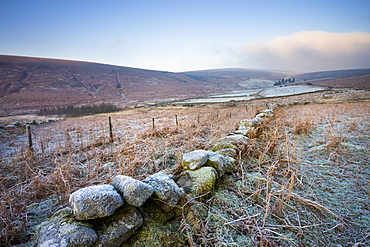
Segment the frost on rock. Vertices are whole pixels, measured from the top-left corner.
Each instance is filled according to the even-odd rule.
[[[206,164],[206,166],[209,166],[214,168],[217,170],[219,177],[221,177],[227,172],[228,172],[232,171],[233,167],[233,163],[230,162],[224,155],[212,152]]]
[[[184,154],[183,157],[182,165],[185,170],[194,170],[199,168],[203,166],[207,161],[209,157],[209,155],[208,151],[202,150],[197,150],[187,153]]]
[[[99,237],[98,241],[94,245],[94,247],[114,247],[119,246],[131,236],[143,223],[143,219],[141,215],[135,207],[129,206],[124,206],[117,210],[112,216],[101,219],[97,219],[94,221],[94,225],[97,225],[96,230]]]
[[[223,148],[225,149],[220,149],[215,152],[216,153],[223,155],[227,157],[230,157],[235,158],[237,154],[237,151],[235,149],[229,148]]]
[[[86,220],[104,217],[108,216],[113,214],[115,210],[124,204],[124,203],[121,197],[112,185],[104,185],[95,185],[80,189],[70,195],[69,199],[69,203],[77,220]]]
[[[132,178],[128,176],[121,175],[117,175],[113,180],[113,186],[122,194],[123,198],[127,203],[136,207],[141,207],[146,201],[153,193],[153,187],[148,184],[138,180]]]
[[[172,178],[168,175],[163,172],[158,172],[158,173],[151,175],[142,181],[146,183],[153,187],[154,190],[153,197],[162,201],[161,208],[166,211],[168,211],[172,209],[178,202],[185,192],[180,188],[178,186]]]
[[[93,230],[91,225],[85,222],[81,222],[74,219],[71,208],[65,208],[58,211],[51,217],[40,225],[38,230],[36,233],[37,238],[36,241],[36,247],[47,247],[51,246],[60,247],[64,246],[73,247],[85,247],[92,246],[97,241],[98,237],[95,231]]]
[[[201,168],[193,171],[191,170],[187,170],[182,173],[180,178],[177,182],[177,184],[183,188],[184,188],[184,190],[188,191],[194,196],[196,196],[204,194],[212,190],[216,181],[218,175],[216,170],[212,167],[201,167]]]

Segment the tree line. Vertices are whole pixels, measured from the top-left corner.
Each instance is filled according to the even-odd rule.
[[[279,79],[279,81],[274,83],[274,86],[283,85],[284,85],[288,83],[293,83],[295,82],[295,78],[287,78],[289,79],[281,78],[283,79]]]
[[[68,117],[78,117],[87,115],[98,114],[102,113],[115,112],[121,110],[121,108],[111,104],[101,103],[103,104],[95,105],[77,106],[79,107],[71,106],[62,107],[56,106],[58,107],[44,108],[40,109],[37,113],[38,116],[50,116],[54,115]]]

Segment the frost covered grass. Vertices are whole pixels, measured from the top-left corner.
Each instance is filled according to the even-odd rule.
[[[140,179],[163,169],[178,169],[182,154],[198,148],[208,148],[210,139],[231,131],[240,119],[253,116],[256,107],[228,108],[183,108],[177,107],[159,108],[155,107],[120,112],[112,114],[112,120],[114,139],[113,143],[109,142],[108,114],[69,119],[33,128],[32,132],[34,147],[34,152],[28,152],[26,140],[23,136],[23,130],[17,129],[17,133],[13,133],[14,140],[8,140],[10,145],[9,149],[1,158],[0,182],[1,186],[0,223],[0,243],[16,244],[28,241],[31,235],[33,227],[49,216],[58,209],[67,204],[69,194],[82,187],[94,184],[109,183],[114,176],[118,174],[128,175]],[[152,122],[154,117],[154,129]]]
[[[250,146],[239,160],[238,169],[223,180],[211,199],[207,201],[210,214],[204,222],[204,231],[193,235],[199,245],[214,246],[366,246],[370,244],[369,191],[370,170],[369,165],[369,122],[370,114],[369,102],[358,103],[306,105],[300,105],[281,107],[275,111],[275,120],[272,125],[267,126],[263,135],[250,141]],[[297,131],[302,122],[307,123],[303,131]]]
[[[187,235],[189,246],[364,246],[369,244],[370,235],[369,202],[369,183],[370,179],[369,162],[369,134],[370,102],[355,102],[357,103],[290,105],[278,107],[275,112],[275,119],[264,127],[261,136],[252,136],[248,145],[242,146],[237,158],[238,166],[233,172],[224,176],[213,192],[199,200],[206,206],[204,219],[194,228],[183,222],[180,231]],[[241,119],[252,118],[265,107],[266,99],[263,104],[256,101],[254,106],[225,108],[183,108],[177,107],[136,109],[111,114],[115,142],[109,143],[108,118],[107,114],[65,120],[33,129],[34,152],[27,152],[26,141],[17,135],[17,139],[8,139],[11,146],[6,156],[1,157],[0,190],[0,244],[14,245],[27,242],[32,235],[33,227],[44,220],[57,210],[67,205],[68,195],[80,188],[94,184],[109,183],[114,176],[120,174],[142,179],[162,169],[172,170],[176,174],[182,170],[180,165],[182,154],[197,149],[210,149],[212,140],[233,131]]]

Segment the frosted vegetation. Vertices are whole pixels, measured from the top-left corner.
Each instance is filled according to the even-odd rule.
[[[108,115],[104,114],[70,119],[33,127],[34,153],[28,152],[23,129],[1,130],[2,144],[1,161],[0,222],[0,243],[6,246],[30,242],[35,226],[60,209],[67,205],[69,195],[78,189],[91,185],[109,183],[117,175],[125,175],[141,180],[163,169],[171,170],[175,174],[181,172],[181,158],[183,154],[198,149],[210,150],[213,140],[233,131],[240,120],[252,118],[270,102],[282,104],[276,110],[274,119],[263,127],[263,134],[259,136],[249,135],[250,140],[247,145],[238,147],[241,151],[236,157],[237,166],[233,171],[224,175],[209,195],[195,199],[187,197],[188,203],[198,200],[205,215],[199,223],[192,224],[185,219],[175,222],[168,219],[163,225],[182,235],[182,239],[190,246],[365,246],[370,244],[369,192],[370,106],[367,91],[346,92],[338,91],[328,95],[319,93],[286,98],[257,100],[233,105],[221,104],[191,108],[181,107],[151,107],[112,113],[114,143],[109,143]],[[166,238],[162,236],[150,236],[153,243],[165,243]]]

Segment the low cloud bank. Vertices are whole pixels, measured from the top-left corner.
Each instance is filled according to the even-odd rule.
[[[238,51],[238,55],[242,67],[250,67],[251,63],[254,67],[283,70],[308,71],[333,70],[338,69],[365,68],[370,68],[370,33],[359,32],[347,33],[332,33],[321,31],[302,31],[289,36],[277,37],[268,42],[262,43],[254,43],[248,44]]]

